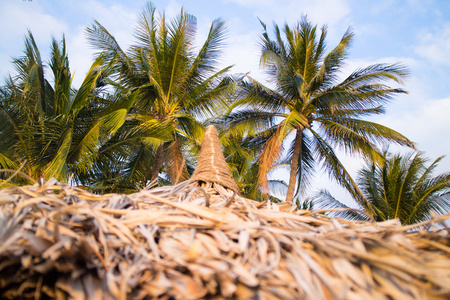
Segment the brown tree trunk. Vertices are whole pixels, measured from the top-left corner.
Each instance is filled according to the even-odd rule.
[[[158,147],[155,158],[155,163],[151,172],[151,182],[152,182],[158,179],[159,172],[162,166],[163,162],[163,158],[164,144],[162,144]]]
[[[296,185],[297,173],[298,164],[301,151],[302,144],[303,128],[299,127],[297,130],[295,139],[294,148],[291,165],[290,175],[288,188],[286,196],[286,202],[293,202],[293,197]]]

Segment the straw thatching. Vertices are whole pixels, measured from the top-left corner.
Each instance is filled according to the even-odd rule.
[[[233,178],[230,170],[226,162],[220,146],[219,135],[214,126],[208,126],[205,132],[199,157],[196,168],[191,178],[192,180],[209,182],[218,184],[231,190],[238,194],[239,189]]]
[[[16,187],[0,190],[0,299],[43,299],[47,298],[70,299],[413,299],[450,299],[450,246],[449,229],[432,225],[450,217],[446,215],[422,224],[422,230],[411,231],[414,227],[402,227],[397,220],[378,223],[347,221],[300,210],[289,204],[261,203],[240,197],[234,190],[212,181],[192,179],[173,186],[145,190],[129,195],[94,195],[82,189],[59,183],[53,180],[31,186]]]

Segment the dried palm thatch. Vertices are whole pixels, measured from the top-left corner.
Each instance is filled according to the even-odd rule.
[[[450,299],[450,241],[448,228],[430,230],[423,227],[450,217],[446,215],[422,224],[422,229],[413,231],[414,227],[402,227],[397,220],[379,223],[347,221],[300,210],[289,204],[261,203],[240,197],[234,190],[212,181],[192,179],[170,187],[162,187],[127,195],[109,194],[100,196],[52,180],[31,186],[14,187],[0,191],[0,298],[5,299],[21,298],[96,299]]]
[[[220,147],[219,135],[214,126],[208,126],[204,136],[197,166],[191,178],[192,180],[210,182],[215,183],[238,193],[239,189],[233,178],[230,170],[227,164],[226,164],[224,156]]]

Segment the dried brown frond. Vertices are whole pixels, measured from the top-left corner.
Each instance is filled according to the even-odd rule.
[[[180,143],[176,140],[170,144],[170,145],[167,149],[167,159],[168,157],[166,171],[169,175],[171,180],[176,185],[178,182],[187,180],[190,176],[187,169],[186,162],[185,158],[180,148]]]
[[[279,159],[281,155],[283,150],[282,139],[280,136],[282,125],[281,123],[278,127],[276,132],[269,138],[265,144],[262,152],[258,160],[259,162],[258,182],[261,189],[265,193],[269,192],[267,176],[269,172],[273,167]]]

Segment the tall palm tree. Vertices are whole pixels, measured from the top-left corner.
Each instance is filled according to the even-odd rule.
[[[9,78],[1,89],[0,98],[0,114],[2,121],[0,125],[0,168],[16,168],[22,164],[26,172],[33,177],[55,178],[67,182],[71,173],[78,177],[89,169],[95,159],[99,145],[118,130],[125,120],[129,104],[128,99],[108,99],[103,97],[102,86],[103,75],[107,66],[103,64],[103,58],[99,57],[92,65],[81,85],[78,89],[72,88],[72,76],[69,69],[69,64],[64,36],[60,43],[52,38],[50,64],[51,77],[46,72],[45,65],[41,58],[40,52],[30,31],[25,40],[25,55],[13,61],[17,75]],[[53,83],[47,78],[53,77]]]
[[[264,31],[261,38],[261,66],[266,68],[272,89],[250,78],[241,84],[241,97],[232,108],[230,130],[242,131],[250,128],[260,130],[256,137],[264,141],[264,148],[259,158],[260,162],[259,180],[262,186],[266,186],[267,171],[283,154],[283,141],[293,136],[293,141],[288,153],[291,164],[290,176],[286,200],[293,201],[296,185],[298,192],[307,188],[313,171],[318,161],[324,166],[329,175],[355,195],[361,195],[360,191],[335,153],[335,148],[339,148],[350,154],[359,154],[379,162],[384,159],[377,147],[376,142],[392,142],[413,147],[413,143],[397,132],[379,124],[363,120],[362,117],[384,113],[385,104],[396,94],[405,93],[404,89],[388,87],[384,82],[389,81],[400,83],[407,72],[403,66],[378,64],[355,70],[348,77],[341,81],[339,79],[353,34],[350,29],[345,33],[337,46],[329,52],[325,54],[326,26],[319,30],[304,17],[292,28],[284,25],[284,40],[279,27],[275,25],[275,38],[271,39],[267,32],[266,25],[262,23]],[[367,200],[360,198],[361,203]]]
[[[127,164],[128,176],[132,176],[132,172],[141,174],[142,183],[147,183],[156,180],[162,170],[171,181],[187,179],[189,175],[187,161],[191,160],[187,153],[198,146],[204,132],[202,121],[215,115],[224,108],[227,101],[226,96],[233,84],[233,80],[224,74],[231,68],[217,69],[219,55],[223,44],[225,31],[224,22],[217,20],[212,22],[207,38],[199,50],[195,49],[194,40],[196,29],[196,19],[182,10],[178,16],[169,22],[164,14],[157,16],[152,4],[148,3],[139,16],[135,34],[136,42],[126,51],[122,50],[116,40],[100,23],[96,22],[87,30],[90,43],[100,50],[100,54],[115,64],[116,87],[124,93],[137,96],[136,104],[131,109],[125,128],[129,128],[125,135],[156,125],[171,133],[169,138],[148,138],[144,135],[127,145],[133,145]],[[127,144],[121,140],[121,145]]]
[[[369,202],[372,209],[375,213],[374,218],[378,221],[399,218],[402,224],[412,224],[427,220],[431,217],[430,211],[440,214],[450,213],[450,172],[443,173],[436,176],[431,174],[443,157],[438,157],[429,167],[425,165],[427,161],[422,152],[403,155],[398,154],[394,155],[387,154],[387,160],[380,166],[373,163],[367,165],[360,170],[357,180],[359,186],[365,197]],[[326,191],[321,191],[315,197],[315,208],[341,207],[346,208],[347,206],[339,202]],[[355,212],[348,213],[336,212],[336,216],[359,218],[361,215]]]

